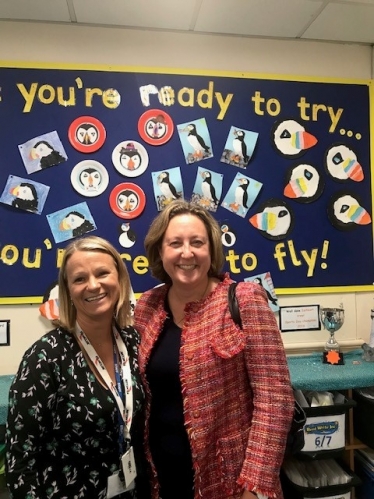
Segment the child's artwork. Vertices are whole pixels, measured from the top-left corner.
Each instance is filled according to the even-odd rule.
[[[238,172],[228,191],[222,203],[222,206],[232,212],[244,218],[248,211],[255,201],[263,185],[260,181],[244,176]]]
[[[191,200],[196,203],[213,212],[217,210],[222,191],[223,175],[212,171],[203,169],[199,166],[196,178]]]
[[[26,179],[17,176],[9,175],[8,179],[3,192],[0,198],[0,202],[7,204],[16,208],[40,215],[43,209],[50,187],[43,184]]]
[[[279,311],[278,299],[276,295],[273,283],[270,273],[268,272],[254,276],[244,279],[244,281],[250,281],[258,284],[263,287],[266,293],[268,300],[269,305],[271,309],[275,312]]]
[[[152,180],[155,199],[158,211],[161,211],[172,201],[179,198],[183,199],[184,197],[182,179],[180,169],[179,167],[170,168],[170,169],[152,172]]]
[[[178,131],[185,158],[187,164],[189,164],[213,157],[213,153],[212,148],[209,131],[206,122],[205,117],[197,120],[178,125]]]
[[[59,164],[67,160],[67,155],[56,131],[53,131],[29,140],[26,142],[18,146],[26,171],[30,174]]]
[[[231,126],[221,158],[221,162],[223,162],[237,167],[246,168],[252,156],[258,137],[258,133]]]
[[[84,202],[68,207],[47,215],[47,219],[55,241],[57,243],[81,236],[96,229],[95,223],[86,202]]]

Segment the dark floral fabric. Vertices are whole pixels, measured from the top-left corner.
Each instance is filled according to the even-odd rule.
[[[119,466],[118,422],[117,405],[109,390],[104,388],[91,371],[75,338],[69,333],[59,328],[48,333],[30,347],[24,355],[17,374],[10,388],[8,417],[6,429],[6,474],[8,486],[14,499],[104,499],[107,495],[107,479]],[[143,392],[140,381],[137,360],[139,337],[135,329],[129,326],[120,332],[129,352],[133,377],[134,417],[131,430],[136,457],[141,455],[141,410],[143,402]],[[121,496],[126,498],[135,497],[132,491]]]

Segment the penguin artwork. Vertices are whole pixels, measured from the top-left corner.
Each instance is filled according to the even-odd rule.
[[[36,142],[30,152],[30,156],[32,160],[39,159],[40,168],[45,169],[49,167],[54,166],[63,162],[67,159],[61,155],[58,151],[54,150],[52,146],[45,140]]]
[[[36,189],[34,185],[27,182],[23,182],[18,185],[14,187],[10,190],[10,194],[15,197],[12,202],[12,206],[21,209],[32,212],[38,212],[38,197]]]
[[[98,131],[96,127],[90,123],[82,123],[77,129],[75,134],[76,136],[77,141],[81,144],[86,145],[91,145],[95,143],[98,139]]]
[[[164,115],[160,114],[158,114],[158,115],[152,118],[146,123],[145,130],[147,135],[152,139],[160,139],[165,136],[166,133],[168,129],[167,128],[167,123],[166,123]]]
[[[363,168],[358,161],[356,153],[349,147],[344,144],[336,144],[329,148],[325,154],[325,167],[330,176],[341,181],[350,180],[357,182],[361,182],[364,178]]]
[[[177,199],[181,197],[178,193],[175,186],[173,184],[170,180],[170,176],[168,172],[161,172],[157,177],[157,185],[159,186],[160,190],[165,197],[167,202]]]
[[[227,224],[223,224],[221,227],[222,234],[221,239],[222,244],[226,247],[230,247],[234,245],[236,241],[236,236],[234,232],[232,230]]]
[[[60,223],[59,230],[64,231],[72,230],[72,236],[75,237],[81,236],[90,231],[95,229],[94,225],[88,220],[85,217],[82,213],[76,211],[72,211],[67,214]]]
[[[121,165],[126,169],[131,171],[136,170],[141,166],[142,160],[141,156],[133,143],[129,142],[126,146],[121,148],[120,153],[119,161]]]
[[[206,155],[210,155],[210,146],[206,145],[204,140],[197,132],[195,124],[190,124],[187,126],[188,136],[188,141],[192,147],[194,151],[193,155],[196,160],[201,159]]]
[[[201,173],[201,175],[203,179],[201,186],[203,197],[212,202],[216,205],[217,205],[219,201],[216,195],[216,191],[214,186],[212,183],[212,177],[210,172],[209,171],[205,171]]]
[[[79,176],[79,180],[83,187],[86,191],[94,191],[98,190],[102,180],[102,177],[99,171],[95,168],[87,168],[83,170],[82,171]]]
[[[48,288],[45,293],[43,297],[43,302],[39,309],[40,314],[47,319],[54,320],[59,318],[59,289],[58,282],[54,281]]]
[[[234,203],[231,203],[229,207],[233,209],[233,211],[238,212],[241,207],[243,211],[248,209],[248,194],[247,190],[249,186],[250,182],[247,178],[242,177],[237,180],[239,182],[239,186],[236,187],[235,192],[235,198]]]
[[[121,191],[118,196],[117,199],[117,204],[121,211],[125,212],[126,213],[132,212],[138,207],[139,203],[139,199],[135,192],[129,189],[124,189],[126,190]]]
[[[268,300],[269,301],[274,305],[276,306],[278,301],[277,299],[273,297],[269,291],[263,286],[262,279],[259,277],[257,277],[253,279],[253,282],[261,286],[265,290]]]
[[[130,223],[127,222],[120,225],[120,230],[119,243],[122,247],[126,248],[130,248],[131,247],[135,244],[136,240],[136,235],[134,231],[130,228]]]
[[[233,149],[234,155],[232,159],[235,163],[240,163],[240,160],[242,160],[244,164],[248,163],[250,158],[249,157],[247,153],[247,146],[244,140],[245,136],[245,132],[241,130],[235,130],[234,133],[235,138],[233,140]]]

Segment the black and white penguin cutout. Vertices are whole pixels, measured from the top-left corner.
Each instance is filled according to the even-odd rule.
[[[216,205],[218,204],[219,200],[216,195],[216,189],[212,182],[212,176],[210,172],[208,171],[204,171],[200,173],[203,179],[201,184],[201,188],[202,192],[204,198],[210,202],[208,203],[212,203]]]
[[[272,128],[271,133],[271,142],[278,153],[287,158],[297,158],[304,154],[306,150],[317,144],[317,138],[313,135],[305,130],[304,126],[296,120],[292,119],[288,119],[278,122],[276,122]]]
[[[177,199],[181,197],[178,193],[176,188],[171,181],[169,172],[163,171],[157,177],[157,184],[159,188],[167,203]]]
[[[284,193],[286,197],[302,203],[309,203],[318,199],[322,194],[324,187],[324,181],[317,169],[317,168],[309,164],[303,163],[290,167],[286,175]]]
[[[325,153],[325,168],[329,175],[336,180],[343,182],[351,180],[356,182],[360,182],[364,180],[364,174],[363,169],[357,158],[356,154],[351,147],[341,143],[331,146]]]
[[[229,247],[233,246],[236,242],[236,237],[235,233],[229,225],[225,223],[223,223],[220,228],[222,233],[221,237],[221,241],[222,243],[225,247]]]
[[[294,224],[294,217],[293,212],[285,201],[277,199],[270,199],[261,205],[258,212],[249,219],[252,226],[259,230],[262,235],[268,239],[275,240],[285,239],[289,235],[293,228]]]
[[[357,195],[348,191],[340,191],[331,198],[328,205],[328,217],[332,225],[336,228],[343,231],[350,231],[361,226],[371,224],[371,216],[367,210],[363,207],[359,198]]]
[[[136,240],[136,236],[135,232],[131,229],[130,224],[131,223],[125,222],[120,225],[119,230],[120,234],[119,239],[119,243],[122,247],[126,248],[130,248],[131,247],[135,244]]]
[[[234,155],[231,159],[237,164],[244,163],[244,166],[248,164],[250,158],[247,153],[247,146],[245,140],[245,132],[242,130],[234,130],[234,134],[233,145],[232,143]]]

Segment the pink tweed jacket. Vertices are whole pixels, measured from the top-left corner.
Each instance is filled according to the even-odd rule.
[[[240,283],[236,289],[243,325],[243,331],[232,321],[228,307],[228,288],[231,281],[227,273],[212,293],[202,300],[187,304],[180,353],[180,369],[186,425],[191,448],[195,478],[195,499],[239,499],[244,489],[278,499],[283,499],[279,476],[287,435],[293,415],[294,400],[284,348],[274,315],[269,307],[263,288],[256,284]],[[139,361],[147,396],[146,416],[148,421],[151,397],[145,374],[146,367],[152,350],[161,331],[165,317],[164,302],[168,287],[164,285],[142,293],[135,310],[135,325],[141,335]],[[152,499],[159,499],[157,477],[148,446],[146,451],[153,470]]]

